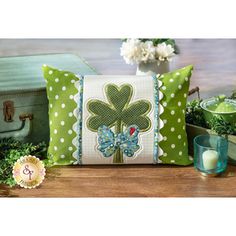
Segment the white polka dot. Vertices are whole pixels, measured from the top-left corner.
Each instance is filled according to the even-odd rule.
[[[174,149],[175,148],[175,144],[171,144],[171,148]]]
[[[182,89],[182,85],[178,85],[178,88],[181,89]]]
[[[71,151],[74,149],[71,147],[69,147],[68,150]]]
[[[63,108],[65,108],[65,104],[64,103],[60,106]]]
[[[54,114],[56,118],[58,116],[58,112],[56,112]]]
[[[161,75],[160,78],[164,78],[164,75]]]
[[[174,98],[175,96],[174,92],[173,94],[172,92],[171,97]]]
[[[65,85],[64,87],[63,85],[62,90],[65,91],[66,89]]]
[[[55,95],[55,98],[56,100],[59,99],[59,95]]]
[[[193,161],[193,157],[189,156],[189,160],[192,161]]]
[[[61,138],[60,141],[62,143],[64,143],[64,138]]]
[[[59,123],[63,126],[66,124],[64,123],[66,122],[62,121]]]
[[[179,100],[178,105],[179,106],[181,106],[181,102]]]
[[[165,120],[164,118],[163,123],[166,124],[167,122],[166,118]]]
[[[51,91],[54,89],[50,86],[49,89]]]
[[[182,113],[185,114],[185,110],[183,108]]]
[[[72,99],[75,97],[72,95],[70,95],[69,98]]]
[[[53,71],[51,69],[49,72],[49,75],[53,74]]]
[[[58,77],[57,79],[56,77],[55,82],[58,83],[59,81]]]
[[[171,163],[175,163],[175,160],[171,160]]]
[[[68,117],[72,117],[73,115],[73,113],[71,111],[68,115],[70,116]]]
[[[63,75],[67,77],[69,75],[66,73]]]
[[[182,151],[180,151],[179,154],[179,156],[182,156]]]
[[[175,81],[172,79],[170,79],[169,82],[171,82],[171,83]]]
[[[187,96],[187,94],[185,92],[184,95],[185,99]]]
[[[181,139],[182,138],[181,135],[178,135],[178,139]]]
[[[163,106],[166,107],[167,105],[167,103],[165,102],[163,102]]]
[[[54,129],[54,134],[57,134],[58,133],[57,129]]]
[[[181,74],[178,72],[175,74],[178,76]]]
[[[65,155],[63,154],[59,156],[63,159],[64,157],[65,159]]]
[[[162,90],[166,90],[166,87],[164,86],[163,85]]]
[[[183,126],[183,130],[185,130],[185,126]]]
[[[171,115],[174,115],[175,113],[175,111],[173,109],[171,112]]]
[[[49,105],[51,109],[53,106],[52,104]]]
[[[45,64],[43,64],[43,67],[47,67],[47,65]]]
[[[72,130],[68,130],[68,134],[70,134],[71,135],[73,131]]]
[[[71,80],[71,83],[75,83],[75,80]]]
[[[54,146],[54,150],[57,151],[58,150],[57,146]]]
[[[52,140],[52,136],[50,139],[51,143],[53,139]]]
[[[181,121],[181,119],[179,117],[177,121],[179,124]]]
[[[163,140],[166,141],[167,139],[166,135],[165,137],[164,135]]]
[[[184,146],[186,146],[186,143],[184,141]]]
[[[166,157],[167,155],[167,153],[164,153],[163,156]]]
[[[171,127],[171,132],[174,132],[175,130],[175,128],[173,127]]]
[[[185,81],[188,81],[188,77],[185,77]]]

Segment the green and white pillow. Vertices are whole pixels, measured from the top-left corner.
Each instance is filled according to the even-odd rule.
[[[48,152],[52,159],[55,165],[84,164],[120,164],[124,163],[131,164],[154,164],[161,163],[166,164],[187,165],[192,163],[188,155],[187,135],[185,129],[185,111],[187,96],[189,88],[189,81],[192,71],[192,66],[188,66],[179,70],[154,77],[150,76],[106,76],[102,75],[80,76],[67,71],[62,71],[45,65],[43,68],[44,76],[47,83],[47,92],[49,101],[50,143]]]

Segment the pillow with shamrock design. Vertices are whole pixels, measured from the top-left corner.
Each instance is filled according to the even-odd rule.
[[[192,163],[188,155],[187,138],[185,128],[185,110],[190,78],[192,71],[192,66],[188,66],[179,70],[154,77],[150,76],[126,76],[90,75],[82,77],[67,71],[63,71],[44,65],[43,70],[44,76],[47,83],[47,93],[49,101],[50,141],[48,152],[55,165],[84,164],[154,164],[161,163],[166,164],[187,165]]]

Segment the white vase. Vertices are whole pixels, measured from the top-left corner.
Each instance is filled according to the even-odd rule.
[[[150,75],[161,74],[166,73],[170,71],[170,66],[168,61],[160,62],[158,65],[157,61],[153,62],[147,63],[142,63],[138,64],[136,72],[136,75]]]

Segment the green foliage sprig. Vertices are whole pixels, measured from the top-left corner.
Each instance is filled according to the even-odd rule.
[[[211,129],[217,133],[219,135],[232,135],[236,134],[236,125],[233,125],[226,121],[220,116],[213,116],[213,118],[211,120],[209,126],[210,124]]]
[[[236,90],[234,90],[232,94],[229,98],[232,99],[236,100]]]
[[[206,122],[204,118],[203,112],[200,106],[200,104],[201,100],[199,100],[195,99],[187,103],[186,112],[186,121],[187,123],[206,128],[207,126]]]
[[[29,155],[33,155],[44,161],[44,162],[46,166],[50,165],[50,161],[47,158],[47,147],[45,143],[44,142],[37,144],[39,145],[34,145],[30,143],[23,143],[12,138],[7,138],[9,139],[1,139],[0,142],[0,184],[6,184],[12,187],[12,186],[16,185],[16,183],[12,175],[12,169],[15,162],[22,156]]]

